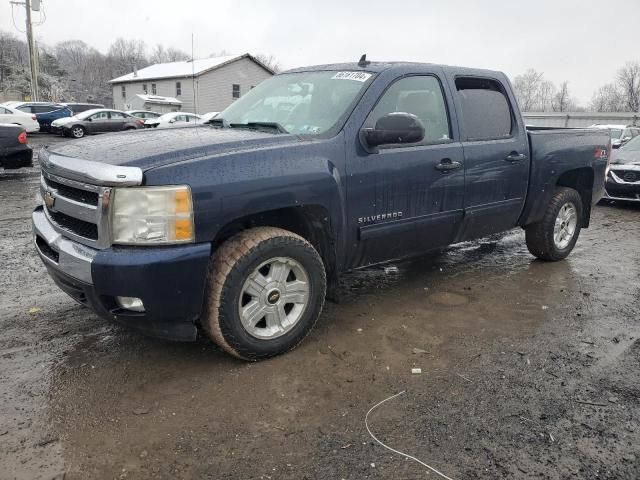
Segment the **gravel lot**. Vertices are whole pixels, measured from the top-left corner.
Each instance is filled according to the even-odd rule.
[[[522,231],[455,246],[439,255],[401,264],[356,272],[344,278],[345,301],[327,305],[316,329],[298,349],[277,359],[251,364],[240,362],[220,352],[205,340],[187,345],[146,338],[101,320],[60,292],[46,274],[31,245],[30,212],[37,200],[38,168],[0,173],[0,329],[0,479],[64,478],[359,479],[400,479],[437,478],[424,467],[376,445],[365,429],[364,416],[374,404],[400,391],[407,392],[379,406],[368,418],[372,430],[382,441],[425,462],[454,479],[537,478],[640,479],[640,207],[602,204],[594,209],[592,227],[583,231],[574,253],[565,261],[552,264],[536,261],[527,252]],[[37,134],[30,139],[34,146],[61,139]]]

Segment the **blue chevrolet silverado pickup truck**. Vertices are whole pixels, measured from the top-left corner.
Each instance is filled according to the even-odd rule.
[[[449,245],[520,227],[525,229],[527,246],[533,255],[548,262],[564,259],[573,249],[581,229],[589,225],[591,208],[602,196],[610,151],[609,133],[596,130],[527,130],[506,76],[500,72],[417,63],[374,63],[363,58],[359,63],[327,65],[289,70],[259,84],[205,126],[114,134],[44,149],[40,154],[42,205],[33,212],[34,241],[38,253],[60,289],[101,316],[158,337],[192,341],[202,329],[223,349],[243,359],[255,360],[286,352],[300,343],[316,323],[326,299],[339,295],[338,279],[341,272],[391,260],[414,256]]]

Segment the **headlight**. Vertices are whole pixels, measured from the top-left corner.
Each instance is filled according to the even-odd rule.
[[[117,244],[166,244],[194,242],[193,211],[191,193],[189,186],[164,186],[160,187],[139,187],[117,188],[112,190],[111,221],[112,243]]]

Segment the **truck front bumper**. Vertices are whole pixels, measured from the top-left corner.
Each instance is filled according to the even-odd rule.
[[[604,199],[628,202],[640,202],[640,170],[634,166],[627,169],[619,170],[611,169],[606,179]],[[625,177],[625,173],[632,175],[629,177]]]
[[[40,206],[32,214],[34,241],[37,252],[56,284],[76,301],[90,308],[102,318],[118,322],[149,335],[172,340],[187,341],[195,340],[197,333],[196,323],[201,313],[211,246],[207,243],[167,247],[114,247],[102,250],[97,250],[70,240],[59,233],[50,223]],[[140,298],[144,305],[144,313],[121,308],[115,300],[119,296]]]

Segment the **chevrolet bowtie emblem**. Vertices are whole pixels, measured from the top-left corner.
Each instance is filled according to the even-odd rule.
[[[54,195],[49,191],[45,191],[43,199],[45,204],[49,209],[53,208],[56,199]]]

